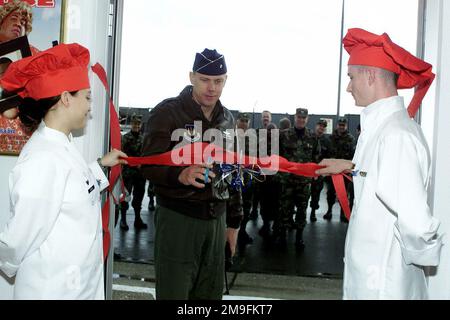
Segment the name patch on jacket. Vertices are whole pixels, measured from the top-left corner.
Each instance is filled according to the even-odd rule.
[[[194,124],[190,125],[186,125],[185,128],[184,139],[189,142],[192,143],[193,143],[197,142],[201,140],[201,134],[197,132]]]
[[[355,177],[359,175],[364,178],[367,177],[367,172],[357,170],[352,172],[352,176]]]

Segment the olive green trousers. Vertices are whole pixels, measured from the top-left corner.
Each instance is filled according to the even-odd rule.
[[[204,220],[193,218],[158,205],[155,214],[155,224],[156,228],[155,243],[156,300],[221,300],[224,288],[224,267],[225,251],[226,214],[222,214],[218,219]]]

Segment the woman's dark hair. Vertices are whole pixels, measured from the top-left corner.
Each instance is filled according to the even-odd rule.
[[[6,57],[1,57],[0,60],[0,64],[9,64],[13,62],[12,60]]]
[[[269,130],[273,130],[278,129],[276,124],[272,123],[270,123],[267,127],[266,129]]]
[[[47,98],[39,100],[35,100],[31,98],[26,98],[22,100],[18,107],[19,111],[19,117],[24,127],[30,134],[36,130],[48,112],[53,106],[59,102],[60,96],[55,97]],[[72,96],[77,95],[78,91],[73,92],[69,92]]]

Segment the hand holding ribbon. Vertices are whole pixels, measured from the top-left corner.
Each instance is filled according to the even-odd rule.
[[[203,164],[211,160],[221,165],[222,174],[236,174],[240,177],[234,179],[234,186],[244,188],[243,182],[242,173],[250,174],[254,177],[257,170],[249,171],[251,167],[263,169],[276,172],[276,171],[288,173],[311,178],[320,176],[316,172],[327,167],[314,163],[297,163],[291,162],[284,158],[273,154],[269,157],[258,158],[246,156],[243,157],[233,152],[227,151],[217,146],[210,144],[198,142],[199,143],[188,144],[182,147],[174,149],[165,153],[146,157],[130,157],[126,159],[129,166],[150,165],[175,166],[180,167]],[[346,216],[349,220],[351,214],[344,182],[344,174],[341,173],[333,175],[333,181],[339,201]]]

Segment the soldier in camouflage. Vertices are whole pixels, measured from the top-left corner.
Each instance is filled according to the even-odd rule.
[[[250,218],[250,211],[252,207],[253,198],[254,190],[254,181],[251,182],[247,175],[245,178],[244,184],[246,185],[242,193],[243,209],[243,221],[242,219],[238,235],[238,245],[243,246],[253,243],[253,238],[249,236],[246,230],[246,226]],[[257,144],[257,138],[255,134],[253,137],[247,136],[239,136],[243,133],[248,136],[251,133],[248,130],[250,126],[250,116],[246,113],[239,113],[236,122],[236,127],[238,130],[238,138],[240,142],[239,145],[241,150],[238,150],[238,153],[242,151],[244,155],[249,155],[256,156],[256,150],[252,150],[250,153],[250,138],[254,139],[254,143]],[[243,147],[246,148],[242,150]]]
[[[303,231],[306,224],[306,213],[311,191],[311,178],[300,177],[288,174],[281,174],[282,191],[280,200],[281,208],[280,218],[278,220],[277,233],[279,244],[286,245],[286,235],[287,229],[293,219],[294,207],[296,207],[296,216],[293,228],[297,229],[296,238],[296,247],[299,251],[304,249],[303,235]],[[301,163],[319,162],[320,156],[320,142],[310,132],[306,127],[308,119],[308,109],[297,109],[294,128],[289,129],[280,133],[280,155],[290,161]]]
[[[262,182],[258,183],[261,197],[260,210],[261,217],[263,221],[263,225],[259,231],[259,235],[263,238],[264,241],[273,241],[271,229],[271,221],[274,221],[274,226],[278,226],[276,222],[280,215],[280,204],[281,186],[279,177],[279,173],[274,175],[266,175]],[[277,127],[274,123],[270,123],[267,127],[267,134],[262,135],[262,131],[259,131],[259,148],[266,149],[267,153],[259,156],[271,156],[273,151],[273,154],[278,154],[277,149],[272,150],[272,138],[276,133]],[[275,142],[279,142],[279,140]]]
[[[289,118],[285,117],[286,118],[281,119],[279,123],[279,128],[281,131],[284,130],[290,129],[292,127],[291,120]]]
[[[318,139],[320,143],[321,151],[319,160],[327,159],[331,158],[331,141],[329,135],[326,135],[325,132],[328,125],[327,121],[323,120],[319,120],[316,125],[315,132],[313,136]],[[316,212],[319,208],[320,196],[324,186],[324,177],[320,177],[312,181],[311,188],[311,200],[310,205],[311,209],[310,222],[317,222]]]
[[[330,137],[331,143],[331,151],[330,158],[352,160],[355,152],[355,138],[348,132],[348,122],[346,118],[341,118],[338,122],[338,127]],[[332,220],[332,208],[336,201],[336,193],[330,177],[324,181],[326,181],[328,189],[327,196],[328,210],[324,217],[325,220]],[[349,195],[350,208],[353,208],[354,191],[353,193],[353,183],[345,178],[345,183],[348,195]],[[348,223],[341,207],[340,218],[341,222]]]
[[[154,212],[156,208],[155,207],[155,198],[156,196],[154,191],[154,187],[153,183],[149,180],[147,180],[148,184],[147,193],[148,198],[149,196],[148,212]],[[141,132],[143,133],[147,132],[147,123],[143,122],[142,125]]]
[[[147,229],[147,225],[142,221],[140,213],[141,213],[141,207],[145,191],[146,180],[142,175],[139,168],[135,168],[124,166],[122,175],[125,187],[128,193],[133,194],[132,207],[134,208],[135,216],[134,226],[136,230]],[[122,149],[131,157],[138,157],[142,156],[142,151],[143,137],[141,133],[142,116],[133,115],[131,119],[131,131],[122,137]],[[125,199],[120,205],[121,216],[120,229],[127,231],[129,228],[126,221],[126,214],[129,208],[128,199]]]
[[[250,219],[254,221],[258,220],[258,208],[260,205],[263,196],[264,196],[261,192],[261,187],[264,182],[255,182],[253,188],[253,192],[252,210],[250,215]],[[259,129],[257,129],[257,139],[259,144],[260,135],[259,133],[261,129],[267,129],[268,125],[271,123],[272,119],[272,113],[269,111],[263,111],[261,115],[261,119],[262,127]]]

